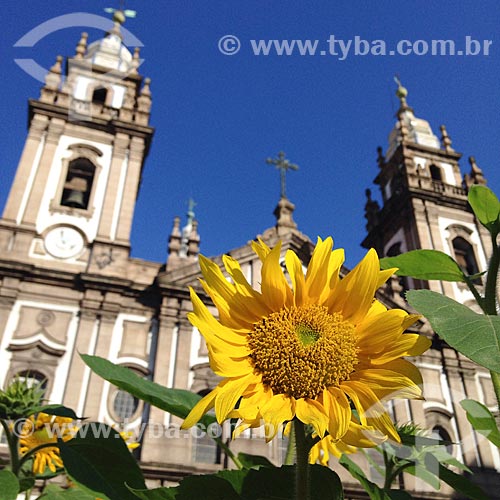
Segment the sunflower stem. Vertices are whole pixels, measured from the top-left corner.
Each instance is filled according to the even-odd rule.
[[[243,464],[242,463],[225,442],[219,437],[215,438],[213,438],[214,440],[221,449],[223,449],[226,454],[233,462],[238,468],[240,470],[244,468]]]
[[[18,438],[16,432],[10,432],[9,425],[6,420],[0,419],[0,422],[4,430],[10,453],[11,467],[12,472],[17,476],[20,468],[18,446]]]
[[[287,447],[286,453],[284,461],[284,465],[293,465],[295,456],[295,429],[293,425],[290,428],[290,430]]]
[[[295,437],[296,455],[296,479],[295,500],[309,500],[310,483],[309,470],[309,448],[307,445],[305,429],[305,425],[295,417],[294,422]]]

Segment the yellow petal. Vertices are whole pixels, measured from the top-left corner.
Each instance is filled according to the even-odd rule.
[[[262,294],[252,288],[252,286],[248,283],[238,262],[228,255],[224,255],[222,258],[227,271],[233,280],[236,291],[238,294],[252,300],[245,300],[245,306],[246,306],[252,309],[252,314],[258,317],[262,317],[270,313],[271,311],[263,299]]]
[[[215,411],[218,423],[222,423],[226,419],[228,414],[233,410],[237,402],[245,392],[249,385],[253,383],[256,377],[251,372],[249,375],[234,379],[227,379],[220,383],[219,386],[220,390],[216,396],[215,403]]]
[[[253,241],[251,245],[254,252],[258,255],[259,259],[263,262],[271,250],[270,249],[260,238],[258,238],[258,242],[254,241]]]
[[[328,416],[323,406],[318,401],[307,398],[301,398],[296,400],[295,413],[297,418],[305,424],[312,425],[317,434],[321,437],[324,436],[329,424]]]
[[[272,390],[260,383],[258,383],[255,388],[255,392],[250,395],[242,397],[238,408],[235,412],[235,416],[246,421],[255,420],[260,416],[260,410],[272,397]]]
[[[209,353],[209,360],[211,369],[219,376],[231,378],[244,376],[254,371],[250,363],[248,357],[240,358],[233,358],[229,357],[222,352],[214,351],[210,345],[206,345]]]
[[[413,356],[421,354],[429,348],[431,344],[431,340],[422,335],[412,334],[405,333],[405,334],[400,335],[399,339],[393,343],[387,345],[386,349],[377,356],[371,359],[372,364],[377,365],[382,365],[402,357],[405,356]]]
[[[371,353],[377,353],[383,350],[390,344],[399,339],[403,331],[403,322],[408,313],[399,309],[393,309],[377,315],[371,315],[363,320],[357,327],[356,331],[358,336],[358,345],[361,349],[366,350]]]
[[[228,355],[233,356],[243,356],[250,353],[247,343],[247,335],[238,334],[233,330],[222,325],[215,319],[206,306],[197,295],[191,287],[190,294],[193,307],[193,313],[188,313],[188,318],[193,326],[197,327],[208,343],[212,344],[214,348],[224,349],[228,348]]]
[[[400,439],[394,426],[385,409],[376,395],[369,387],[358,381],[351,380],[341,384],[341,389],[345,391],[354,404],[359,415],[362,424],[374,427],[395,441],[400,443]]]
[[[186,418],[181,426],[181,429],[186,429],[191,427],[199,421],[204,414],[214,407],[214,402],[216,397],[220,390],[220,386],[218,386],[204,397],[195,405]]]
[[[324,242],[319,237],[307,269],[307,273],[305,279],[307,295],[310,302],[317,302],[329,281],[328,269],[330,258],[332,251],[333,241],[331,237],[326,238]]]
[[[236,287],[228,281],[217,264],[211,261],[202,255],[199,256],[200,269],[207,283],[202,283],[204,288],[210,296],[218,308],[221,300],[227,303],[228,312],[231,316],[235,316],[238,320],[246,323],[251,324],[259,320],[261,316],[255,311],[252,306],[255,302],[254,298],[244,296],[237,293]]]
[[[379,271],[378,280],[376,288],[377,289],[385,283],[398,269],[399,268],[393,268],[385,270]]]
[[[267,442],[274,438],[280,427],[284,422],[292,420],[294,416],[294,409],[295,403],[293,399],[282,394],[274,395],[261,409],[260,412],[266,424],[266,440]]]
[[[243,432],[249,428],[256,428],[260,427],[262,423],[260,418],[250,421],[245,421],[238,424],[237,425],[233,432],[232,437],[234,439],[235,439]]]
[[[289,249],[286,253],[285,259],[286,267],[291,279],[294,293],[294,303],[297,307],[304,305],[305,295],[305,280],[303,272],[302,263],[294,252]]]
[[[378,283],[379,269],[379,261],[375,250],[371,249],[367,253],[363,260],[343,279],[339,283],[334,292],[334,300],[331,306],[331,310],[342,313],[344,319],[356,324],[362,320],[370,309]]]
[[[329,283],[324,292],[319,299],[319,303],[327,306],[328,308],[330,305],[330,301],[332,294],[332,290],[334,290],[340,281],[340,271],[345,260],[345,255],[343,249],[336,249],[331,252],[328,268]]]
[[[353,421],[351,421],[348,429],[342,440],[345,443],[352,446],[363,448],[367,448],[377,446],[387,440],[387,436],[376,430],[375,428],[363,426]]]
[[[333,439],[336,440],[340,439],[347,431],[351,418],[351,408],[346,396],[341,390],[335,387],[332,387],[328,389],[324,389],[322,399],[323,406],[329,418],[328,432]]]
[[[271,251],[264,260],[261,273],[262,278],[261,289],[264,300],[273,311],[278,311],[285,306],[291,306],[293,303],[293,296],[279,262],[281,249],[281,242],[279,242]]]
[[[394,399],[397,398],[420,399],[422,396],[421,386],[422,380],[418,371],[419,379],[415,382],[407,376],[393,370],[376,368],[378,369],[373,369],[359,370],[351,375],[351,380],[360,382],[370,388],[380,400]]]

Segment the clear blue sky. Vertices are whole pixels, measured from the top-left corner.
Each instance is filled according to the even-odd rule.
[[[146,165],[136,210],[132,238],[132,256],[164,262],[173,216],[185,214],[189,197],[196,199],[202,252],[212,256],[243,244],[274,223],[273,210],[279,198],[279,174],[264,161],[283,149],[300,170],[289,175],[287,193],[296,206],[295,219],[300,229],[311,237],[333,235],[337,246],[346,247],[348,264],[353,265],[364,253],[359,244],[365,235],[364,192],[377,174],[376,146],[387,147],[387,137],[394,124],[397,105],[393,75],[398,72],[409,91],[408,101],[418,116],[429,120],[436,135],[444,122],[456,150],[463,152],[462,172],[469,171],[467,157],[474,154],[494,190],[500,193],[500,86],[500,5],[497,0],[468,2],[372,1],[233,1],[127,0],[126,8],[138,10],[137,18],[128,20],[125,27],[143,42],[141,74],[152,78],[153,107],[151,122],[157,129]],[[26,135],[27,98],[38,97],[40,84],[16,65],[15,58],[32,58],[48,69],[58,54],[73,55],[82,30],[88,31],[91,42],[103,34],[86,26],[67,28],[48,35],[32,47],[13,47],[17,40],[39,24],[62,14],[81,12],[106,15],[102,8],[118,4],[118,0],[42,2],[8,0],[2,4],[2,27],[1,34],[3,84],[0,131],[3,141],[1,164],[0,207],[4,205]],[[254,56],[249,40],[268,39],[320,39],[319,49],[328,51],[327,39],[332,35],[346,41],[357,36],[366,40],[385,40],[388,50],[400,40],[452,39],[462,49],[466,35],[478,40],[492,40],[489,56],[353,56],[353,50],[343,62],[336,56]],[[218,50],[218,40],[229,33],[242,41],[239,53],[227,57]]]

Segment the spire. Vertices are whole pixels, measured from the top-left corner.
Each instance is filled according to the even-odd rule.
[[[406,88],[402,86],[401,82],[398,75],[395,75],[394,80],[397,84],[398,86],[396,91],[396,95],[398,98],[400,102],[400,107],[397,114],[398,116],[403,112],[408,110],[413,111],[413,109],[409,106],[408,106],[406,98],[408,94],[408,92]]]
[[[466,174],[464,177],[464,180],[467,187],[468,188],[475,184],[482,185],[486,185],[487,182],[483,174],[482,170],[477,164],[474,156],[470,156],[469,161],[471,168],[470,174]]]
[[[181,243],[180,220],[179,216],[174,217],[173,225],[171,233],[169,237],[168,251],[169,259],[171,255],[178,256],[180,251]]]
[[[194,256],[198,255],[200,238],[197,232],[198,223],[194,220],[195,215],[194,210],[196,203],[191,197],[188,202],[187,222],[182,230],[181,241],[181,245],[179,253],[180,257]]]
[[[126,73],[134,71],[133,56],[127,48],[122,42],[123,38],[121,31],[121,26],[125,21],[126,17],[134,17],[135,13],[132,11],[125,11],[121,9],[108,8],[104,10],[109,13],[113,13],[113,26],[106,34],[103,38],[92,43],[88,46],[85,52],[86,37],[82,37],[78,46],[76,59],[82,58],[89,61],[93,64],[113,70],[117,70]],[[129,15],[132,12],[134,16]]]
[[[137,110],[135,114],[135,122],[143,125],[147,125],[149,121],[150,112],[152,99],[151,98],[151,92],[150,88],[151,78],[145,78],[144,83],[139,96],[137,99]]]
[[[286,172],[289,170],[293,170],[297,171],[299,168],[297,165],[290,163],[288,159],[285,158],[285,154],[283,151],[279,151],[277,159],[268,158],[266,161],[267,164],[275,165],[278,170],[280,170],[281,186],[281,199],[287,199],[286,192]]]
[[[49,71],[45,77],[45,85],[41,88],[40,101],[48,103],[54,103],[58,92],[62,82],[62,65],[63,57],[58,54],[55,64],[51,67]]]
[[[385,165],[385,159],[383,153],[383,148],[380,146],[378,146],[377,149],[377,163],[380,169],[382,169]]]
[[[389,147],[386,154],[386,160],[390,159],[398,147],[402,144],[412,143],[441,150],[441,145],[439,140],[434,134],[428,121],[415,117],[413,110],[407,103],[408,90],[402,86],[400,79],[396,76],[394,79],[398,86],[396,91],[396,95],[400,102],[400,106],[396,114],[397,122],[390,134],[389,139]]]
[[[137,70],[140,64],[140,60],[139,56],[140,52],[140,47],[135,47],[133,57],[132,64],[132,68],[131,73],[133,74],[137,74],[138,71]]]
[[[82,59],[84,56],[86,52],[87,48],[87,44],[88,34],[85,32],[83,32],[79,41],[76,48],[76,53],[75,58],[78,59]]]
[[[274,211],[274,214],[276,218],[276,228],[278,236],[281,236],[286,233],[290,232],[291,229],[296,229],[297,225],[293,219],[293,213],[295,209],[295,205],[289,200],[285,197],[281,197]]]
[[[451,139],[448,134],[445,125],[441,125],[440,127],[441,135],[441,143],[445,151],[449,153],[449,152],[453,152],[454,150],[451,146],[452,142]]]
[[[370,189],[366,189],[365,193],[367,200],[365,206],[365,217],[367,221],[366,228],[369,232],[377,225],[380,209],[380,207],[377,201],[372,199],[372,194]]]

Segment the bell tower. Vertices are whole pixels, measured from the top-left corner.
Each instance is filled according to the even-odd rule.
[[[452,142],[444,125],[440,127],[441,139],[434,134],[428,121],[416,117],[413,110],[407,103],[407,91],[397,79],[398,86],[396,94],[401,104],[396,115],[397,121],[389,136],[389,144],[386,153],[379,147],[377,160],[379,172],[374,181],[379,186],[383,206],[373,199],[370,189],[366,191],[367,201],[365,208],[367,235],[361,245],[367,248],[374,247],[381,256],[393,256],[415,249],[435,249],[452,256],[469,275],[485,270],[487,265],[486,256],[490,254],[491,245],[487,232],[475,218],[467,200],[468,188],[473,184],[486,184],[486,179],[472,156],[470,160],[471,170],[469,175],[462,176],[459,165],[462,155],[451,147]],[[433,281],[423,282],[407,278],[405,288],[428,288],[445,294],[462,303],[472,301],[472,294],[460,284]]]
[[[87,44],[87,34],[83,33],[73,57],[68,58],[63,70],[63,58],[59,55],[47,75],[38,100],[29,101],[29,132],[0,224],[0,246],[3,258],[33,264],[38,267],[62,268],[66,270],[119,274],[130,253],[130,233],[134,207],[143,167],[153,133],[149,123],[151,103],[150,80],[138,74],[139,48],[132,54],[123,43],[121,24],[125,19],[122,12],[116,11],[113,26],[103,39]]]

